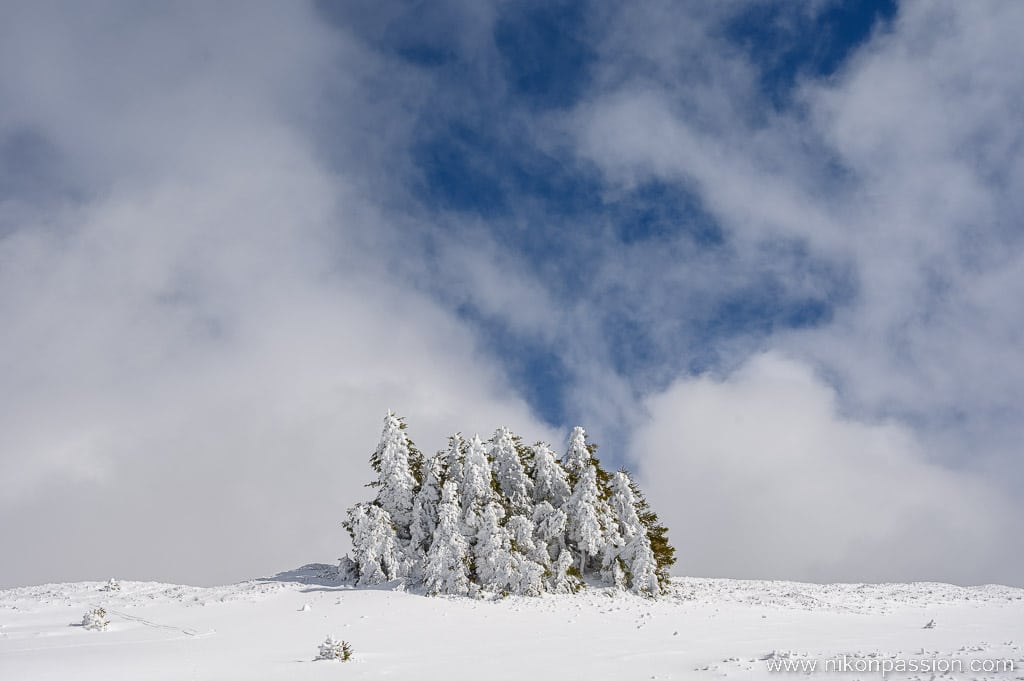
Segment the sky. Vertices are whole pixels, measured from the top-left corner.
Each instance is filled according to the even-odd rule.
[[[110,578],[216,584],[268,574],[309,562],[332,562],[348,550],[343,511],[368,496],[369,462],[388,408],[404,416],[420,450],[436,452],[455,431],[488,436],[499,425],[562,449],[573,424],[586,427],[606,466],[630,468],[670,531],[681,575],[826,581],[938,581],[1024,585],[1024,459],[1024,311],[1024,134],[1023,5],[1013,0],[644,2],[374,1],[280,3],[4,2],[0,8],[0,516],[0,586]]]

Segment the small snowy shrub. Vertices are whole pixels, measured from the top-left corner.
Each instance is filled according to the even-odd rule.
[[[339,560],[339,565],[337,568],[337,580],[345,582],[355,582],[358,578],[359,574],[358,569],[358,564],[347,555],[346,555]]]
[[[352,650],[350,644],[343,640],[338,640],[329,634],[324,642],[320,645],[317,660],[328,660],[349,661],[352,657]]]
[[[121,590],[121,585],[119,581],[114,578],[110,578],[107,582],[102,588],[102,591],[115,592]]]
[[[101,631],[105,631],[109,623],[106,612],[101,606],[87,611],[83,617],[82,626],[87,629]]]

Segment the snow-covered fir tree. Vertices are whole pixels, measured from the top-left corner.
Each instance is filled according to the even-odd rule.
[[[511,593],[527,595],[538,595],[546,591],[545,576],[550,572],[544,557],[540,552],[534,538],[535,529],[531,519],[522,515],[512,515],[507,522],[507,527],[511,540],[513,576],[510,586]]]
[[[537,443],[533,448],[533,464],[534,500],[538,503],[546,501],[556,508],[561,508],[569,498],[571,491],[567,481],[567,475],[565,470],[558,462],[554,452],[546,443]]]
[[[508,592],[512,581],[513,561],[510,534],[502,522],[505,517],[505,513],[501,505],[494,501],[485,505],[476,530],[476,539],[474,549],[474,560],[477,579],[484,590],[496,592]]]
[[[508,510],[513,513],[532,514],[533,499],[532,494],[533,483],[528,476],[520,456],[515,437],[508,428],[499,428],[491,440],[490,457],[493,462],[493,469],[501,495],[507,502]]]
[[[354,562],[358,569],[358,582],[361,586],[383,583],[405,575],[406,570],[394,524],[389,514],[376,503],[360,503],[349,509],[348,518],[344,525],[349,532],[353,543]]]
[[[600,506],[601,502],[595,466],[585,465],[579,475],[571,495],[564,508],[568,520],[567,537],[574,545],[579,555],[579,569],[581,573],[586,574],[589,560],[603,555],[605,547],[605,534],[600,519]]]
[[[448,448],[425,462],[406,434],[404,421],[389,411],[381,440],[370,462],[379,476],[371,485],[379,490],[375,500],[352,507],[344,524],[353,540],[353,559],[344,558],[338,572],[362,584],[374,584],[401,578],[431,594],[509,594],[572,593],[584,587],[586,581],[616,586],[654,597],[662,593],[668,584],[668,570],[675,560],[666,532],[635,483],[624,471],[611,476],[603,469],[583,428],[573,428],[565,456],[560,462],[548,445],[540,443],[528,448],[508,429],[500,428],[486,445],[477,435],[467,441],[460,434],[450,437]]]
[[[585,429],[577,425],[570,434],[568,448],[563,459],[563,467],[567,474],[570,484],[574,484],[583,472],[585,468],[591,465],[592,452],[586,441]]]
[[[372,485],[379,489],[376,502],[390,517],[395,526],[397,535],[401,540],[406,541],[410,538],[410,528],[415,491],[418,485],[417,473],[421,465],[420,454],[406,433],[406,426],[403,420],[389,411],[384,420],[384,426],[378,446],[371,458],[371,465],[378,474],[378,479]]]
[[[534,543],[537,554],[543,564],[549,565],[565,547],[565,531],[567,518],[565,512],[555,507],[547,500],[543,500],[535,506],[532,521],[534,536]]]
[[[655,557],[657,578],[659,586],[663,590],[669,586],[670,580],[669,570],[676,561],[675,549],[668,540],[668,530],[660,521],[657,515],[651,508],[638,484],[630,478],[629,483],[635,502],[638,515],[646,530],[646,536]]]
[[[496,485],[489,460],[483,443],[478,436],[474,436],[468,444],[463,464],[461,490],[464,522],[466,535],[475,539],[487,506],[497,499]]]
[[[465,456],[466,444],[460,432],[449,437],[449,441],[448,446],[444,453],[444,462],[443,471],[444,479],[454,481],[461,485],[463,477],[463,463]]]
[[[657,573],[657,562],[645,527],[639,516],[637,500],[634,494],[631,480],[626,472],[620,471],[612,475],[610,505],[615,517],[622,543],[618,550],[618,556],[626,573],[627,586],[636,592],[656,595],[661,591]]]
[[[406,553],[417,565],[421,564],[430,547],[438,520],[438,505],[440,501],[444,462],[442,454],[438,454],[427,461],[424,465],[424,474],[423,481],[414,498],[410,531],[410,542]]]
[[[462,533],[462,513],[458,485],[455,481],[450,480],[444,483],[441,502],[438,507],[438,521],[431,545],[425,559],[422,575],[423,584],[429,594],[467,594],[470,590],[470,545]]]

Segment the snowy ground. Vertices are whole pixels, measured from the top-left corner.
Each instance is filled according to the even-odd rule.
[[[26,587],[0,591],[0,677],[3,681],[123,679],[377,679],[559,679],[759,679],[804,676],[801,672],[770,673],[771,660],[832,658],[910,660],[1013,660],[1014,672],[966,672],[956,678],[1024,680],[1024,590],[998,586],[964,588],[941,584],[833,585],[680,578],[672,595],[656,602],[608,590],[591,590],[583,595],[477,601],[464,598],[428,597],[390,589],[353,589],[319,578],[316,565],[274,577],[224,587],[204,588],[124,581],[120,591],[108,592],[97,582]],[[353,662],[313,662],[319,643],[330,633],[351,642],[356,656]],[[79,626],[86,609],[102,605],[112,620],[107,632],[88,631]],[[881,679],[881,673],[824,674],[828,677]],[[932,673],[889,675],[928,681]]]

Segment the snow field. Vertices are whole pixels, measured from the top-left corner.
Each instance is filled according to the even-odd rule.
[[[765,658],[855,656],[1008,658],[1017,661],[1015,673],[970,676],[979,679],[1024,680],[1024,590],[995,586],[964,588],[938,584],[878,585],[830,585],[678,578],[670,595],[655,601],[610,588],[592,588],[581,594],[484,600],[408,593],[395,586],[356,589],[316,577],[322,566],[312,566],[273,578],[211,589],[125,581],[120,591],[104,592],[100,582],[24,587],[0,592],[0,679],[18,681],[53,679],[319,679],[323,678],[447,680],[472,679],[764,679],[781,676],[767,671]],[[352,662],[313,661],[327,634],[349,641],[356,655]],[[106,632],[88,631],[80,626],[84,611],[101,605],[112,622]],[[931,675],[903,677],[928,681]],[[923,628],[933,618],[935,629]]]

